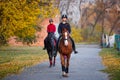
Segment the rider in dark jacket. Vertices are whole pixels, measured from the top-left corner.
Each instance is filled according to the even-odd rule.
[[[62,15],[62,21],[59,25],[58,28],[58,32],[60,36],[59,37],[57,43],[57,49],[58,51],[58,47],[59,41],[61,37],[62,29],[63,27],[67,29],[70,34],[71,32],[71,28],[69,23],[67,23],[67,15]],[[70,36],[71,42],[72,40],[72,45],[74,52],[75,53],[79,53],[76,51],[75,44],[72,38]]]
[[[65,24],[61,22],[58,27],[58,32],[60,36],[62,32],[62,29],[63,27],[67,29],[69,33],[71,33],[71,29],[69,23],[65,23]]]

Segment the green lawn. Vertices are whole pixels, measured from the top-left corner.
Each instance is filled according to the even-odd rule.
[[[104,48],[100,53],[100,54],[102,57],[103,64],[107,67],[106,68],[104,71],[108,73],[109,75],[110,80],[120,80],[120,52],[115,49],[111,48]]]
[[[45,50],[44,52],[41,48],[42,47],[0,47],[0,79],[6,76],[7,75],[14,73],[17,73],[25,67],[29,67],[28,66],[37,64],[44,61],[48,60],[47,54]]]

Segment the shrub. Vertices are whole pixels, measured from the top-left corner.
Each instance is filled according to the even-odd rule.
[[[83,39],[81,35],[81,29],[73,27],[72,28],[72,32],[71,36],[74,40],[74,41],[78,43],[82,41]]]

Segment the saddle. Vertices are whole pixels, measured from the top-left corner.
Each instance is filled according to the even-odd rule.
[[[48,33],[47,40],[47,42],[52,43],[50,44],[56,46],[57,40],[55,38],[54,33]]]

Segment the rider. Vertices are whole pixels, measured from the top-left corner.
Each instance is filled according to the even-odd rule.
[[[43,50],[45,50],[47,45],[46,46],[47,42],[47,38],[49,34],[50,35],[51,34],[54,40],[57,41],[57,40],[54,34],[56,30],[56,27],[53,23],[53,19],[49,19],[49,25],[47,27],[47,32],[48,34],[44,41],[44,46]]]
[[[62,28],[64,27],[69,31],[67,32],[71,33],[71,29],[70,25],[67,21],[68,17],[67,19],[67,15],[62,15],[61,19],[62,17],[62,21],[59,25],[58,28],[58,32],[60,36],[59,37],[57,43],[57,49],[58,51],[58,46],[60,38],[61,38]],[[75,44],[72,38],[70,36],[71,42],[72,40],[72,45],[74,52],[75,53],[79,53],[76,51]]]

